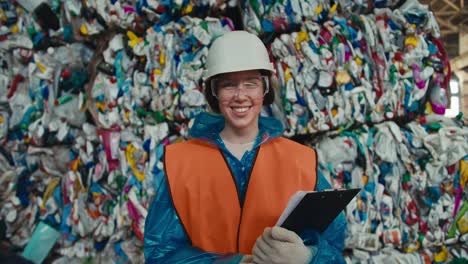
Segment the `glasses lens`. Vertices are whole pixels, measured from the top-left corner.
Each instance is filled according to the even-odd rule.
[[[217,98],[231,98],[239,93],[242,88],[244,94],[250,97],[257,97],[264,96],[269,90],[269,80],[267,76],[260,76],[256,77],[251,77],[239,80],[235,80],[223,78],[215,78],[211,80],[211,91],[213,96]]]

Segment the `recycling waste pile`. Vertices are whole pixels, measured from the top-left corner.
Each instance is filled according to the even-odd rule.
[[[320,139],[315,145],[317,149],[322,172],[329,178],[334,188],[362,188],[361,193],[347,207],[348,232],[345,244],[349,248],[353,248],[353,260],[380,263],[427,263],[428,259],[438,264],[456,258],[467,258],[467,248],[468,242],[466,189],[468,177],[468,143],[467,139],[468,129],[459,120],[446,118],[438,115],[426,115],[404,125],[391,121],[387,121],[370,127],[366,125],[345,132],[330,134]]]
[[[413,117],[424,110],[426,99],[430,102],[430,111],[443,115],[447,101],[447,87],[450,70],[446,53],[438,38],[439,30],[431,12],[416,2],[408,1],[398,9],[392,10],[388,8],[376,9],[370,14],[338,14],[335,5],[330,7],[317,1],[313,7],[306,2],[300,2],[302,6],[295,6],[291,0],[291,11],[287,16],[276,14],[264,14],[264,17],[272,17],[271,21],[264,18],[261,24],[262,28],[252,27],[266,36],[272,28],[267,25],[278,24],[278,17],[289,18],[290,22],[284,22],[287,29],[297,22],[297,17],[304,18],[300,32],[281,34],[271,42],[271,52],[276,61],[278,73],[283,87],[283,105],[289,129],[286,135],[305,134],[351,126],[355,123],[376,123],[398,117]],[[280,11],[276,5],[264,9]],[[256,21],[254,16],[248,21]]]
[[[226,32],[243,28],[260,36],[268,47],[276,67],[280,89],[276,104],[264,109],[263,114],[278,117],[286,127],[285,136],[300,140],[317,148],[322,169],[334,188],[364,188],[347,209],[348,231],[345,254],[349,262],[382,262],[392,260],[408,263],[441,263],[468,257],[468,198],[467,193],[468,131],[466,122],[461,115],[453,119],[442,117],[448,106],[450,67],[433,14],[427,7],[413,0],[402,5],[392,1],[212,1],[120,1],[0,0],[0,181],[3,191],[0,195],[0,216],[6,239],[23,255],[55,262],[143,263],[143,239],[144,221],[155,190],[153,179],[161,176],[163,147],[186,138],[194,116],[207,109],[200,82],[207,50],[214,39]],[[39,243],[43,246],[40,253],[30,251]]]

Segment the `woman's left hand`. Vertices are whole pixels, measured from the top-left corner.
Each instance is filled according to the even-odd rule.
[[[262,236],[258,238],[253,249],[253,262],[257,264],[267,263],[272,264],[304,264],[309,263],[312,257],[312,253],[304,244],[301,238],[295,233],[284,228],[278,227],[271,228],[266,228]]]

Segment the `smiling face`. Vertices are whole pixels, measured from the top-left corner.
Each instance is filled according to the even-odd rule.
[[[236,131],[248,130],[258,128],[258,119],[263,105],[264,85],[264,79],[259,71],[254,70],[250,71],[245,71],[229,73],[224,74],[216,80],[214,89],[217,96],[220,113],[225,117],[226,126]]]

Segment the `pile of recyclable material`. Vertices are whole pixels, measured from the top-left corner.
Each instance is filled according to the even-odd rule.
[[[348,258],[352,263],[366,261],[373,263],[382,263],[390,258],[393,262],[404,263],[427,263],[427,259],[436,263],[443,263],[449,260],[467,258],[468,219],[468,126],[460,119],[451,119],[436,115],[427,115],[406,124],[398,124],[390,120],[370,127],[363,126],[353,130],[325,135],[314,144],[317,149],[321,170],[330,181],[333,188],[362,188],[361,193],[347,207],[348,232],[346,240],[346,247],[351,250]]]
[[[84,34],[82,25],[74,23],[71,32],[72,38],[64,40],[62,27],[57,31],[42,23],[38,14],[32,17],[18,3],[2,2],[2,38],[0,42],[1,61],[0,80],[0,182],[4,188],[0,201],[0,218],[5,228],[5,239],[18,248],[22,248],[39,236],[56,244],[53,251],[57,256],[64,256],[57,262],[90,258],[113,262],[143,261],[142,253],[144,222],[148,207],[155,190],[152,180],[163,170],[161,161],[163,146],[182,139],[186,136],[190,119],[206,107],[199,83],[208,46],[217,37],[235,28],[230,18],[202,18],[185,16],[164,23],[156,23],[145,29],[144,34],[121,24],[118,29],[110,27],[105,32],[101,30],[92,34]],[[37,260],[46,257],[49,252],[32,252],[25,248],[24,257]],[[61,6],[67,11],[72,9],[70,5],[82,3],[79,1],[68,1]],[[60,24],[68,15],[56,11]],[[72,14],[77,17],[83,14],[79,13]],[[93,27],[87,24],[87,30]]]
[[[279,87],[277,104],[264,109],[263,114],[276,116],[286,125],[285,136],[305,139],[318,149],[322,170],[334,188],[363,188],[362,194],[347,208],[348,230],[346,260],[380,262],[393,258],[396,262],[430,260],[437,263],[466,256],[467,224],[467,129],[462,117],[447,119],[441,117],[448,105],[448,84],[450,72],[447,55],[439,39],[439,30],[431,11],[416,1],[403,3],[392,1],[210,1],[102,0],[90,1],[0,0],[0,187],[0,232],[19,254],[37,262],[80,263],[87,261],[102,263],[144,263],[143,251],[144,221],[156,189],[152,179],[162,176],[164,170],[162,160],[164,146],[187,139],[195,115],[208,109],[202,93],[201,79],[208,48],[216,38],[229,31],[244,28],[259,35],[266,43],[276,67]]]
[[[448,105],[450,72],[447,54],[438,38],[439,30],[431,12],[424,6],[414,1],[408,1],[398,9],[375,9],[369,14],[348,14],[338,13],[330,14],[324,21],[304,20],[298,32],[279,34],[271,43],[271,52],[275,60],[282,89],[283,108],[289,128],[286,135],[307,134],[338,129],[348,128],[354,125],[371,124],[402,117],[410,120],[423,113],[435,113],[443,115]]]

